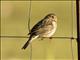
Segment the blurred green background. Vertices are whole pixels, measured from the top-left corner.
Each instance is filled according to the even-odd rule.
[[[57,23],[58,25],[56,33],[55,32],[54,37],[72,37],[77,38],[77,33],[76,20],[77,22],[76,17],[76,1],[32,1],[31,4],[31,15],[30,17],[31,21],[30,26],[31,28],[46,15],[49,13],[55,13],[57,15],[58,19],[58,23]],[[28,27],[27,27],[28,25],[29,15],[30,1],[1,1],[1,36],[26,36],[27,38],[28,31]],[[31,59],[34,60],[72,60],[71,42],[71,39],[69,39],[63,38],[65,39],[54,38],[50,40],[51,39],[45,38],[44,40],[38,41],[41,39],[39,38],[32,42],[32,55]],[[1,59],[4,60],[29,60],[30,58],[31,49],[30,45],[26,50],[21,50],[21,48],[28,39],[26,38],[17,38],[11,37],[13,38],[6,37],[2,37],[1,40],[1,56],[2,54]],[[77,43],[76,39],[74,39],[72,40],[72,44],[74,60],[77,60]]]

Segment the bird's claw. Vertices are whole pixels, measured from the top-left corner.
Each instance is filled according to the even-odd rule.
[[[52,39],[52,37],[49,37],[49,39]]]

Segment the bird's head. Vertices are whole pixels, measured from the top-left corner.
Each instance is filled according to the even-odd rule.
[[[44,17],[47,18],[50,20],[57,22],[57,16],[53,13],[51,13],[47,15]]]

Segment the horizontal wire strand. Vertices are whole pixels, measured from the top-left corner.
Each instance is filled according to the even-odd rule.
[[[28,38],[30,37],[22,36],[0,36],[2,38]],[[52,38],[63,39],[76,39],[78,38],[72,37],[49,37]],[[41,37],[44,38],[50,38],[48,37]]]

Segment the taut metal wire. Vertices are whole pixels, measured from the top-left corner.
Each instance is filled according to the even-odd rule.
[[[30,37],[22,36],[0,36],[2,38],[28,38]],[[76,39],[78,38],[73,37],[61,37],[55,36],[57,37],[52,37],[50,38],[58,39],[73,39],[71,40]],[[41,37],[44,38],[48,38],[50,37]]]
[[[72,26],[72,32],[71,33],[73,38],[73,26],[74,14],[74,5],[73,7],[74,2],[75,1],[71,0],[71,6],[72,10],[71,8],[72,12],[71,10],[72,16],[72,24],[71,22]],[[72,58],[72,60],[74,60],[74,55],[72,42],[73,39],[71,39],[70,42],[71,46],[70,44],[71,48]]]
[[[29,14],[28,18],[29,16],[28,23],[28,30],[30,33],[30,22],[31,18],[30,20],[31,16],[31,0],[29,2]],[[30,44],[30,60],[32,60],[32,44]]]

